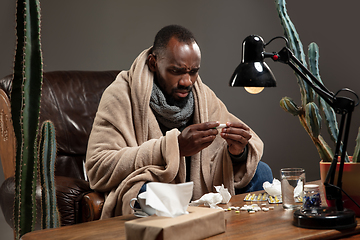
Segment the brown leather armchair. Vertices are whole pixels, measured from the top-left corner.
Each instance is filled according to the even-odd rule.
[[[99,219],[104,199],[103,193],[94,192],[89,186],[84,169],[84,165],[88,139],[101,96],[106,87],[115,79],[119,71],[57,71],[44,73],[44,77],[41,101],[40,124],[45,120],[50,120],[54,123],[56,131],[57,153],[55,176],[57,200],[62,226]],[[9,97],[12,85],[12,75],[0,79],[0,153],[5,179],[0,188],[0,204],[5,218],[8,224],[13,228],[13,205],[15,185],[14,180],[15,138],[11,122],[11,114]],[[40,200],[40,188],[38,188],[36,199]],[[38,201],[38,208],[40,211],[40,205]],[[37,229],[40,225],[38,220]]]

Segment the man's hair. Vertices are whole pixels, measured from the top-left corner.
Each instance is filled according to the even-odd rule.
[[[164,27],[156,34],[152,50],[153,54],[158,55],[162,53],[166,48],[168,43],[172,37],[174,37],[180,42],[186,43],[189,44],[195,42],[196,42],[196,40],[193,34],[189,30],[184,27],[177,25],[169,25]]]

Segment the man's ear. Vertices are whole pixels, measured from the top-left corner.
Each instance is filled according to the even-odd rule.
[[[148,66],[151,72],[156,72],[156,58],[153,54],[149,54],[148,56],[147,63],[148,61]]]

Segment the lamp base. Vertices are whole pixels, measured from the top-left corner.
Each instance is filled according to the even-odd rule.
[[[323,229],[344,229],[356,227],[357,223],[355,214],[352,210],[346,209],[342,211],[338,211],[334,208],[317,208],[319,209],[305,210],[299,209],[294,212],[293,221],[293,225],[304,228]]]

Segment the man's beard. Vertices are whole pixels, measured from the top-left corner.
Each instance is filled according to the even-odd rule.
[[[178,90],[186,90],[190,93],[187,96],[178,100],[177,100],[171,95],[170,95],[163,91],[163,93],[165,97],[167,104],[169,104],[171,106],[175,106],[181,108],[183,108],[186,104],[188,102],[190,95],[191,90],[192,92],[192,86],[187,87],[173,88],[171,92],[173,93]]]

